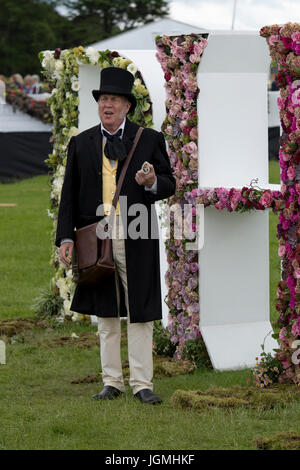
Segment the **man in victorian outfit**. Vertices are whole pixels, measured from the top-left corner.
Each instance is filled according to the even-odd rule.
[[[153,321],[162,318],[159,254],[159,240],[150,234],[158,233],[157,220],[153,210],[155,201],[167,198],[175,193],[175,180],[172,174],[164,140],[162,133],[145,127],[127,170],[116,211],[115,222],[119,236],[112,240],[114,260],[116,264],[116,276],[111,276],[98,286],[77,285],[71,307],[72,311],[98,316],[100,340],[100,354],[104,387],[101,393],[92,397],[96,399],[115,399],[125,391],[124,386],[120,354],[120,317],[127,316],[128,351],[130,372],[129,384],[132,388],[134,396],[144,403],[156,404],[162,401],[153,392],[152,378],[153,374],[152,349]],[[102,219],[96,209],[103,204],[105,217],[109,214],[112,201],[123,164],[131,147],[139,126],[132,122],[126,117],[127,113],[133,111],[136,105],[136,99],[132,93],[133,75],[124,69],[113,67],[102,69],[100,89],[91,91],[98,105],[100,124],[72,137],[69,144],[66,170],[59,210],[56,240],[56,244],[60,249],[60,256],[63,263],[70,264],[73,248],[74,230]],[[134,204],[143,204],[146,209],[146,224],[147,236],[131,237],[128,228],[137,215],[134,211]],[[146,175],[141,169],[145,161],[149,162],[150,171]],[[121,201],[126,196],[127,208]]]

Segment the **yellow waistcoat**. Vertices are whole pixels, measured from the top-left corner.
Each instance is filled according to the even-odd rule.
[[[116,178],[118,163],[117,159],[113,168],[109,159],[105,156],[104,151],[104,145],[103,143],[102,156],[102,182],[103,194],[104,214],[109,216],[111,205],[112,207],[112,201],[114,197],[116,190]],[[119,201],[116,208],[116,215],[120,215]]]

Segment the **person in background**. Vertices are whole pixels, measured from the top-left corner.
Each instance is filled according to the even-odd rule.
[[[43,93],[43,89],[41,83],[40,84],[40,79],[39,75],[32,75],[32,89],[31,93],[34,94],[39,94]]]
[[[23,91],[24,85],[24,81],[22,75],[17,73],[13,75],[14,79],[14,83],[19,89]]]
[[[31,75],[26,75],[24,79],[24,83],[23,92],[27,94],[31,94],[32,92],[32,79]]]

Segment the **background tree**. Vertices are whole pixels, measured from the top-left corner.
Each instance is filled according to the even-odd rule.
[[[66,43],[65,33],[69,26],[69,22],[67,18],[60,15],[55,9],[56,3],[51,1],[31,0],[0,0],[0,73],[8,76],[17,72],[22,74],[31,73],[39,73],[41,68],[39,60],[37,56],[38,52],[44,49],[52,49],[60,45],[64,46]]]
[[[168,8],[167,0],[40,0],[0,0],[0,73],[8,76],[14,73],[28,74],[39,73],[41,69],[38,54],[41,50],[49,50],[69,48],[80,45],[87,46],[92,43],[154,20],[167,14]]]
[[[86,45],[128,30],[167,15],[168,11],[168,2],[165,0],[103,0],[64,0],[63,3],[69,12],[68,16],[74,27],[72,29],[72,39],[73,43]]]

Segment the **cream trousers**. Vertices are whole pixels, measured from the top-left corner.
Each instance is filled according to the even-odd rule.
[[[117,270],[123,286],[125,294],[125,301],[127,312],[127,327],[128,355],[130,374],[129,384],[132,388],[134,394],[143,389],[147,388],[153,390],[153,386],[152,382],[153,374],[152,344],[153,332],[153,321],[142,323],[130,323],[130,316],[128,299],[127,276],[126,267],[125,246],[121,222],[121,217],[116,216],[116,226],[117,232],[116,237],[112,241],[113,255]],[[104,318],[98,317],[98,327],[100,339],[100,355],[102,370],[102,378],[104,385],[109,385],[117,388],[122,391],[125,391],[122,368],[120,348],[121,338],[121,318]]]

